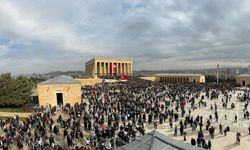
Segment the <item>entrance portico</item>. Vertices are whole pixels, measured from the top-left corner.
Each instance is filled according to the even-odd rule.
[[[85,66],[86,74],[91,77],[95,77],[112,76],[117,76],[126,75],[131,76],[133,71],[133,64],[132,60],[128,59],[107,59],[99,58],[95,58],[85,63]]]

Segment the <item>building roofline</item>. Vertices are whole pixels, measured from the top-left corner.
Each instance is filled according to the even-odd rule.
[[[94,61],[100,61],[104,60],[111,61],[124,61],[133,62],[133,59],[125,58],[106,58],[96,57],[98,58],[93,58],[89,60],[85,63],[86,65]]]
[[[250,74],[241,74],[237,76],[235,77],[250,77]]]
[[[84,63],[86,64],[86,65],[95,60],[95,58],[93,58],[91,59]]]
[[[37,84],[38,85],[54,85],[52,84],[56,85],[69,84],[80,84],[80,81],[74,79],[70,76],[69,76],[61,75],[63,76],[59,76],[46,80],[47,81],[43,81]]]
[[[100,59],[103,60],[101,59],[114,60],[119,60],[132,61],[132,59],[128,58],[104,58],[99,57],[95,58],[92,58],[96,60]]]
[[[174,74],[168,73],[170,74],[155,74],[155,76],[191,76],[194,77],[203,76],[205,75],[199,74]]]

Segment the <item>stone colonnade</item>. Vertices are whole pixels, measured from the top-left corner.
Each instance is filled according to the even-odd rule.
[[[162,82],[189,82],[189,78],[187,77],[159,77],[159,81]]]

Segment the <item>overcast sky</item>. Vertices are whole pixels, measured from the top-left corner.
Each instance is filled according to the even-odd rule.
[[[239,66],[246,67],[250,62],[250,0],[133,0],[0,0],[0,72],[25,73],[39,72],[40,73],[60,70],[64,71],[71,70],[84,70],[84,63],[93,57],[122,58],[133,58],[135,65],[135,70],[147,69],[151,70],[172,69],[192,69],[211,68],[216,67],[216,60],[218,55],[221,67],[230,66]]]

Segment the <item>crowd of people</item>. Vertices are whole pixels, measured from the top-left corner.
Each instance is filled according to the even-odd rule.
[[[229,93],[237,89],[233,84],[219,84],[179,83],[168,83],[154,82],[143,80],[136,78],[129,78],[128,82],[108,83],[103,83],[92,86],[87,86],[82,88],[82,93],[83,101],[79,104],[72,106],[68,104],[58,107],[41,108],[41,110],[33,113],[29,118],[21,119],[17,116],[6,120],[0,120],[0,125],[2,132],[0,139],[0,146],[3,150],[7,150],[16,147],[22,150],[25,146],[31,150],[47,150],[51,149],[60,150],[66,149],[79,150],[89,150],[93,149],[102,150],[107,150],[122,146],[146,134],[147,128],[152,126],[156,131],[158,126],[168,122],[168,128],[173,128],[174,136],[183,136],[185,142],[206,149],[212,149],[212,141],[204,139],[204,132],[208,132],[212,140],[215,136],[215,127],[211,125],[213,120],[218,122],[219,118],[216,101],[213,105],[207,106],[207,99],[213,100],[217,99],[221,93],[224,97],[222,105],[226,108],[232,97]],[[209,107],[214,114],[211,114],[206,121],[202,115],[193,115],[193,111],[199,107]],[[245,118],[249,119],[248,105],[249,95],[247,90],[243,95],[239,95],[239,99],[246,103],[244,111],[245,113]],[[197,138],[192,138],[191,141],[186,141],[188,133],[186,128],[191,128],[193,133],[197,133]],[[231,129],[227,126],[223,127],[222,123],[219,126],[220,134],[227,134]],[[239,133],[236,140],[241,139]],[[190,108],[185,107],[189,102]]]

